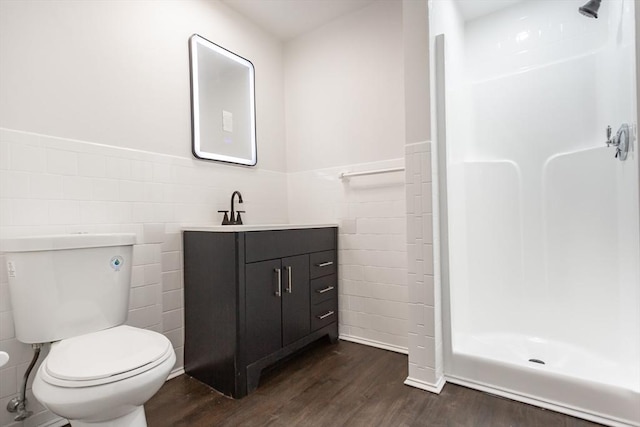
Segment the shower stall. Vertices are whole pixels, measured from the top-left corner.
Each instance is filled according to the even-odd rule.
[[[433,55],[436,127],[440,189],[446,207],[441,213],[445,376],[446,380],[614,426],[640,426],[640,235],[636,89],[636,12],[633,0],[603,0],[594,20],[577,11],[586,1],[504,0],[500,1],[432,0],[429,8]]]

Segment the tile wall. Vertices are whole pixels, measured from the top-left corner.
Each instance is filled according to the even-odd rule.
[[[183,367],[183,319],[182,260],[180,225],[187,223],[215,223],[219,220],[217,210],[228,206],[232,190],[241,190],[244,200],[245,220],[250,223],[287,223],[287,178],[285,173],[223,165],[191,159],[39,135],[0,128],[0,237],[77,232],[132,232],[138,236],[134,251],[128,324],[164,333],[173,343],[177,355],[176,370]],[[3,409],[9,400],[16,395],[32,354],[31,348],[15,340],[4,258],[0,255],[0,350],[9,352],[11,359],[0,371],[0,425],[8,427],[45,425],[56,418],[28,394],[29,406],[36,414],[21,423],[12,423],[13,417]]]
[[[432,57],[434,50],[431,34],[439,34],[432,25],[438,22],[432,14],[440,9],[443,2],[403,0],[404,63],[405,75],[405,126],[406,200],[409,326],[408,330],[409,352],[409,371],[405,384],[436,393],[440,391],[442,374],[441,347],[441,323],[439,309],[439,279],[437,267],[438,244],[437,235],[433,233],[433,224],[437,222],[437,208],[434,204],[434,191],[438,185],[431,185],[435,179],[431,165],[431,141],[438,135],[434,101],[436,92],[431,84],[434,76],[429,65],[435,64]]]
[[[408,278],[408,321],[409,373],[406,384],[431,391],[439,392],[442,385],[442,342],[439,287],[435,285],[433,217],[433,196],[431,154],[431,144],[426,142],[406,144],[406,202]]]
[[[334,222],[339,224],[339,292],[340,338],[405,353],[408,347],[407,274],[404,173],[400,172],[340,179],[339,173],[375,170],[404,166],[404,159],[389,160],[293,173],[288,174],[289,202],[289,215],[291,223],[321,223]]]

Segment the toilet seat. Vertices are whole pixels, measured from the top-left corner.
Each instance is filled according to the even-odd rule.
[[[63,340],[52,344],[50,352],[39,371],[43,380],[50,384],[70,388],[94,386],[110,383],[128,378],[149,370],[162,363],[173,354],[172,346],[169,340],[161,334],[155,332],[128,326],[119,326],[108,329]]]

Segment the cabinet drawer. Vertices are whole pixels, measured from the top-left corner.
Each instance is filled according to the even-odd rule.
[[[323,252],[318,252],[310,254],[310,276],[312,279],[336,273],[336,251],[325,251]]]
[[[337,311],[337,303],[336,299],[331,299],[318,304],[312,307],[311,327],[312,331],[319,329],[325,326],[337,321],[338,314]]]
[[[245,250],[246,262],[248,263],[270,259],[280,258],[313,252],[330,250],[336,248],[336,228],[318,228],[314,229],[303,229],[259,231],[245,232]]]
[[[335,274],[326,276],[312,280],[311,283],[311,304],[314,305],[329,299],[335,299],[337,292],[337,278]]]

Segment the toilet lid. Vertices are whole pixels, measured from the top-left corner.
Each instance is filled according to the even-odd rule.
[[[88,381],[94,383],[98,380],[105,379],[149,365],[162,358],[171,350],[171,344],[167,338],[158,333],[128,326],[119,326],[114,328],[62,340],[54,344],[45,362],[45,371],[52,377],[60,380],[75,381]]]

